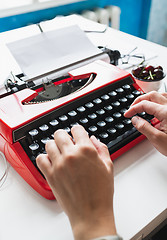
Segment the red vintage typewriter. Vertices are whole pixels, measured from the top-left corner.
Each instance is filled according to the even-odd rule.
[[[138,143],[145,138],[133,126],[130,119],[125,118],[124,114],[136,97],[143,93],[131,75],[115,66],[106,63],[102,61],[96,61],[72,71],[65,77],[55,79],[50,82],[36,86],[24,86],[22,90],[16,91],[17,85],[12,85],[10,94],[2,95],[0,101],[0,151],[3,152],[9,162],[18,173],[24,178],[26,182],[45,198],[53,200],[54,196],[46,180],[36,165],[36,156],[41,153],[45,153],[45,145],[48,140],[53,139],[53,132],[60,128],[65,129],[70,135],[70,128],[75,124],[79,124],[83,125],[90,135],[94,135],[101,141],[107,145],[112,159],[113,160]],[[156,124],[156,119],[145,113],[141,113],[141,116],[149,121],[154,125]]]

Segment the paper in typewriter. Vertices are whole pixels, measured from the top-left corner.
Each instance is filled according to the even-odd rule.
[[[30,79],[49,73],[66,66],[77,63],[81,61],[90,57],[95,56],[101,52],[98,48],[93,45],[86,35],[76,24],[72,26],[47,32],[44,32],[37,35],[20,40],[10,43],[7,45],[13,55],[18,63],[24,74],[28,76]]]

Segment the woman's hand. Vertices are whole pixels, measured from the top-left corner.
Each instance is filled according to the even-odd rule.
[[[160,93],[154,91],[147,94],[141,96],[137,98],[136,99],[131,106],[124,115],[128,118],[132,117],[132,123],[136,128],[139,131],[147,137],[148,139],[154,146],[159,152],[166,156],[167,156],[167,94],[165,93],[160,94]],[[147,113],[155,116],[160,122],[160,123],[157,128],[154,127],[145,120],[137,116],[134,116],[138,113],[142,113],[140,112],[147,112]]]
[[[63,130],[56,131],[54,135],[54,140],[47,142],[46,147],[47,154],[39,155],[36,160],[38,166],[45,176],[57,200],[68,216],[74,233],[75,239],[80,240],[86,240],[105,235],[115,235],[116,233],[113,210],[113,196],[114,190],[113,169],[113,165],[106,145],[103,144],[93,136],[90,138],[82,126],[76,125],[71,130],[73,138]]]

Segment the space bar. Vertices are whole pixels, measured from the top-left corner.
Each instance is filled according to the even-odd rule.
[[[115,139],[109,142],[107,145],[108,148],[110,153],[111,154],[118,150],[122,147],[124,146],[131,141],[141,135],[136,129],[134,126],[133,128],[127,131],[121,135],[119,136]]]

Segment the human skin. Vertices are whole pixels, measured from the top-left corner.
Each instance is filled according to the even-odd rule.
[[[113,171],[113,165],[106,145],[97,140],[94,136],[89,137],[88,134],[82,126],[76,125],[71,129],[72,137],[65,131],[60,129],[54,133],[54,140],[47,141],[46,148],[47,154],[42,154],[37,157],[37,165],[45,176],[54,194],[56,199],[63,209],[69,218],[72,228],[75,240],[87,240],[106,235],[116,235],[116,230],[114,218],[113,207],[114,182]]]
[[[132,117],[132,123],[138,131],[145,135],[158,151],[164,155],[167,156],[167,107],[167,94],[165,93],[159,93],[155,91],[143,95],[135,99],[135,100],[127,111],[124,115],[124,116],[128,118]],[[160,122],[160,124],[156,127],[158,128],[153,127],[150,123],[138,116],[134,116],[138,113],[142,113],[140,112],[147,112],[147,113],[155,116]]]

